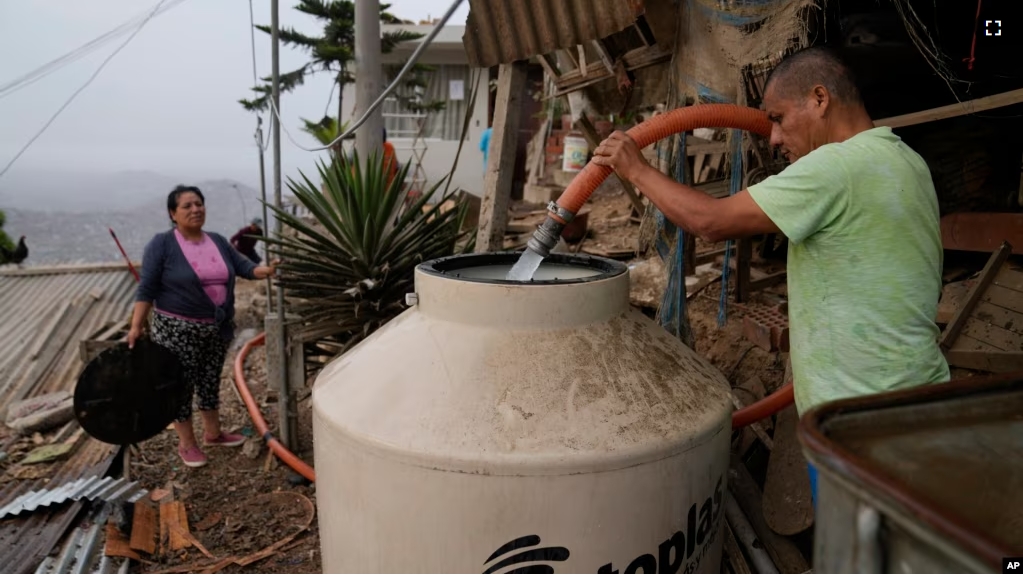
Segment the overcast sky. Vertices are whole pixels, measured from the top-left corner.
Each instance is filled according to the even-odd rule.
[[[252,68],[248,0],[188,0],[153,19],[104,69],[10,170],[84,170],[93,171],[152,170],[187,181],[222,177],[235,179],[255,187],[258,183],[258,158],[253,138],[256,118],[236,102],[250,95]],[[153,9],[157,0],[0,0],[0,86]],[[101,49],[0,100],[0,170],[128,35],[124,35],[104,45]],[[330,78],[320,75],[282,98],[282,116],[294,137],[309,148],[317,144],[298,129],[300,117],[319,119],[324,113],[330,91]],[[407,21],[441,17],[453,0],[391,0],[391,12]],[[295,169],[313,170],[316,155],[294,148],[285,136],[281,138],[285,175],[297,175]],[[294,10],[295,0],[280,0],[280,24],[313,34],[319,31],[314,19]],[[260,76],[270,75],[271,51],[269,35],[256,31],[257,70]],[[306,61],[306,54],[282,47],[281,72],[290,71]],[[253,0],[256,23],[270,24],[270,0]],[[464,25],[468,10],[468,0],[464,0],[449,24]]]

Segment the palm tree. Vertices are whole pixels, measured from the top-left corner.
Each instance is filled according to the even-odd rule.
[[[349,122],[345,121],[339,126],[336,118],[330,116],[326,116],[318,122],[313,122],[301,117],[303,123],[302,130],[311,135],[322,145],[327,145],[334,141],[347,129]],[[335,157],[342,155],[342,147],[341,142],[336,143],[331,150]]]

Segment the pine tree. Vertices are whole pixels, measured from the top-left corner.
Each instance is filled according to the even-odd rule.
[[[333,75],[338,96],[337,108],[339,119],[342,115],[343,91],[344,86],[356,80],[352,70],[354,66],[354,26],[355,6],[353,0],[299,0],[296,10],[312,16],[323,23],[323,31],[321,36],[310,36],[299,32],[292,28],[283,28],[279,30],[280,41],[285,45],[302,49],[310,54],[311,60],[298,69],[280,75],[280,92],[286,93],[303,84],[306,78],[313,74],[326,72]],[[443,108],[445,102],[424,102],[405,94],[414,93],[415,87],[425,87],[423,73],[433,69],[427,66],[416,65],[403,83],[403,94],[395,94],[408,109],[415,111],[435,111]],[[269,107],[271,96],[271,77],[263,78],[264,84],[252,88],[257,96],[250,100],[238,100],[248,111],[266,111]],[[422,34],[406,31],[384,32],[381,42],[382,53],[389,53],[400,43],[421,38]],[[401,24],[406,23],[388,12],[390,5],[381,3],[380,15],[382,24]],[[326,125],[338,122],[328,115],[320,123]],[[258,29],[270,35],[271,31],[269,26],[257,25]],[[388,67],[387,71],[393,79],[396,67]]]

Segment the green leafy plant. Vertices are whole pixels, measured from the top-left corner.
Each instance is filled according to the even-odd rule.
[[[455,201],[456,209],[444,209],[456,196],[455,192],[437,194],[446,177],[413,201],[407,201],[402,184],[408,168],[406,164],[389,185],[379,155],[373,154],[364,165],[356,154],[351,160],[342,155],[329,163],[319,161],[318,169],[323,189],[302,173],[299,182],[289,178],[288,185],[296,200],[310,212],[312,219],[308,220],[269,206],[288,231],[282,239],[268,238],[273,256],[282,260],[279,281],[288,297],[290,310],[301,317],[301,325],[295,327],[296,337],[306,342],[315,342],[330,355],[342,353],[366,337],[405,309],[405,295],[413,290],[413,270],[420,262],[473,250],[475,233],[462,229],[468,210],[468,202]]]
[[[15,249],[15,245],[3,229],[6,222],[6,215],[4,211],[0,209],[0,252],[6,251],[8,252]],[[1,260],[0,263],[4,263]]]

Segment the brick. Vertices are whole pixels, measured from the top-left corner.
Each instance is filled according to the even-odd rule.
[[[779,351],[784,352],[789,352],[789,328],[787,318],[776,308],[764,309],[742,306],[746,314],[743,319],[743,328],[745,337],[759,347],[769,352]]]
[[[549,145],[545,147],[548,154],[563,154],[564,150],[563,146],[553,145]]]

